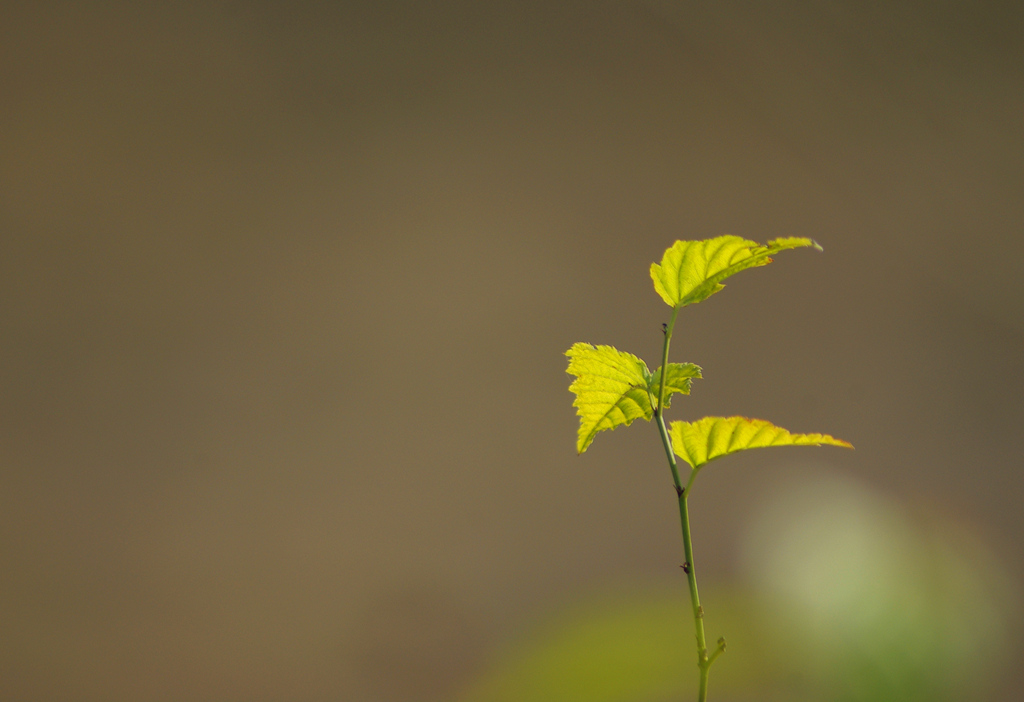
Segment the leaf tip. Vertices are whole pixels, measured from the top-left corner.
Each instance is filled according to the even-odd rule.
[[[823,247],[815,240],[811,239],[811,246],[815,249],[820,252],[823,252]]]
[[[569,349],[564,352],[564,355],[571,358],[572,356],[581,352],[581,351],[593,348],[591,344],[583,342],[575,342]]]

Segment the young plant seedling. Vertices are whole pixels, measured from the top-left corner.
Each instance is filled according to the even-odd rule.
[[[676,421],[666,428],[662,410],[669,408],[673,393],[689,394],[692,380],[703,376],[700,367],[691,363],[668,363],[669,349],[678,313],[683,307],[703,301],[724,288],[722,281],[737,272],[773,262],[771,256],[783,250],[809,246],[822,250],[816,242],[806,238],[780,238],[763,245],[732,235],[699,241],[677,241],[665,253],[660,264],[651,264],[650,273],[656,291],[672,309],[670,320],[662,329],[664,337],[661,367],[652,373],[642,359],[613,347],[576,343],[565,353],[570,359],[567,372],[576,377],[569,388],[576,396],[574,402],[580,421],[577,443],[578,454],[585,452],[599,432],[630,424],[636,419],[655,419],[674,483],[681,521],[686,573],[695,625],[698,667],[700,672],[698,702],[706,701],[709,669],[725,648],[725,638],[719,638],[715,649],[709,652],[705,637],[704,614],[698,594],[687,504],[696,477],[703,467],[715,459],[749,449],[776,446],[827,444],[852,448],[850,443],[822,434],[794,434],[767,421],[742,417],[706,417],[694,422]],[[676,455],[691,467],[685,486],[680,476]]]

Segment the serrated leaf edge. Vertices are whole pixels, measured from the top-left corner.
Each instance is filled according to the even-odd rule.
[[[759,267],[773,262],[772,255],[784,250],[808,246],[823,252],[822,247],[812,239],[801,237],[785,237],[773,239],[764,244],[733,235],[724,235],[704,240],[678,240],[668,247],[662,257],[661,262],[651,264],[650,273],[656,292],[669,306],[678,309],[704,300],[724,288],[720,281],[748,268]],[[659,283],[664,287],[663,275],[669,252],[681,243],[700,243],[711,242],[721,240],[720,246],[706,257],[709,261],[725,246],[732,242],[741,243],[751,254],[708,277],[691,289],[689,293],[674,303],[667,299],[667,294],[658,289]],[[738,253],[744,249],[736,249]]]
[[[568,388],[575,396],[573,403],[581,422],[577,440],[578,455],[584,453],[600,431],[613,430],[621,426],[630,426],[632,422],[641,417],[646,421],[651,421],[657,402],[655,378],[660,378],[660,367],[652,373],[644,361],[635,355],[608,345],[595,345],[584,342],[576,342],[564,353],[570,360],[567,372],[575,378]],[[619,398],[593,423],[593,428],[584,436],[579,433],[583,428],[583,420],[585,416],[581,402],[581,393],[586,391],[585,385],[593,378],[603,377],[592,373],[573,373],[574,358],[579,351],[596,351],[609,350],[636,361],[643,381],[643,386],[631,382],[628,390],[620,394]],[[612,427],[597,428],[618,406],[630,390],[642,390],[648,395],[648,402],[642,405],[630,398],[639,408],[641,413],[640,417],[629,417]],[[671,407],[671,394],[689,394],[693,378],[702,378],[702,369],[694,363],[669,363],[669,367],[676,367],[693,374],[685,377],[682,386],[669,386],[665,401],[665,408]],[[610,378],[616,382],[630,382]]]
[[[723,457],[744,451],[762,448],[793,446],[815,446],[830,445],[854,449],[853,444],[827,434],[815,433],[802,433],[792,432],[767,420],[737,415],[727,417],[713,416],[703,417],[693,422],[677,421],[671,423],[669,433],[672,440],[673,453],[694,469],[699,469],[711,462]],[[685,444],[676,433],[676,425],[695,425],[706,420],[717,420],[706,436],[705,442],[711,445],[715,429],[721,425],[717,422],[725,422],[740,420],[733,428],[727,446],[731,445],[737,432],[743,427],[743,422],[763,424],[748,441],[751,442],[765,430],[781,430],[788,439],[811,439],[806,443],[799,444],[789,443],[774,443],[763,446],[744,446],[713,457],[697,465],[693,465],[690,460],[689,450],[683,447],[687,454],[680,453],[679,444]]]

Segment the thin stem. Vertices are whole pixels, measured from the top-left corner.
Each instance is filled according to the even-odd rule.
[[[674,308],[669,322],[664,328],[663,354],[661,368],[661,379],[657,407],[655,414],[658,421],[659,431],[671,471],[677,494],[683,494],[683,489],[671,443],[664,421],[662,410],[665,398],[668,357],[671,338],[679,308]]]
[[[670,343],[679,308],[674,308],[669,322],[664,329],[664,340],[663,349],[661,382],[659,391],[658,404],[659,416],[661,409],[664,405],[666,386],[666,380],[669,350]],[[674,462],[674,459],[670,458],[670,462]]]
[[[687,502],[697,471],[692,469],[685,489],[681,482],[677,464],[663,416],[662,409],[664,404],[669,348],[672,334],[678,311],[677,307],[673,312],[670,322],[666,325],[663,350],[661,383],[656,414],[658,428],[670,467],[677,494],[684,546],[685,561],[684,570],[687,576],[694,619],[700,677],[698,702],[706,702],[709,669],[712,662],[724,649],[724,640],[720,640],[719,646],[709,659],[703,622],[703,610],[700,604],[696,579]]]
[[[701,684],[698,702],[705,702],[706,695],[708,671],[710,664],[707,649],[703,618],[703,610],[700,603],[696,579],[690,527],[688,514],[687,493],[682,493],[678,498],[686,562],[685,570],[687,575],[695,626],[698,658],[698,667],[700,668]]]
[[[680,478],[677,465],[673,451],[670,438],[660,411],[657,411],[655,416],[665,452],[667,456],[677,494],[683,495],[685,491]]]
[[[723,636],[718,641],[718,645],[714,652],[710,656],[708,662],[708,668],[713,663],[715,659],[725,651],[726,646],[726,642]]]
[[[690,493],[691,488],[699,471],[699,469],[692,470],[687,484],[685,490],[687,497]]]

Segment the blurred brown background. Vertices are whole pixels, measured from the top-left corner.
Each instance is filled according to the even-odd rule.
[[[578,2],[3,3],[0,13],[0,698],[7,700],[454,700],[502,647],[559,604],[622,582],[682,580],[674,496],[654,428],[642,424],[604,435],[579,459],[563,351],[576,341],[613,344],[656,362],[667,309],[652,290],[646,269],[676,238],[813,236],[826,252],[789,251],[681,316],[672,357],[702,364],[706,378],[673,408],[675,419],[730,413],[765,417],[795,431],[824,431],[854,442],[857,452],[810,448],[739,458],[703,474],[691,507],[702,582],[734,580],[743,520],[792,463],[811,459],[907,506],[969,529],[1019,588],[1024,560],[1024,480],[1020,449],[1024,379],[1024,14],[1015,3],[841,2],[821,3]],[[990,697],[1011,700],[1024,679],[1009,668]]]

